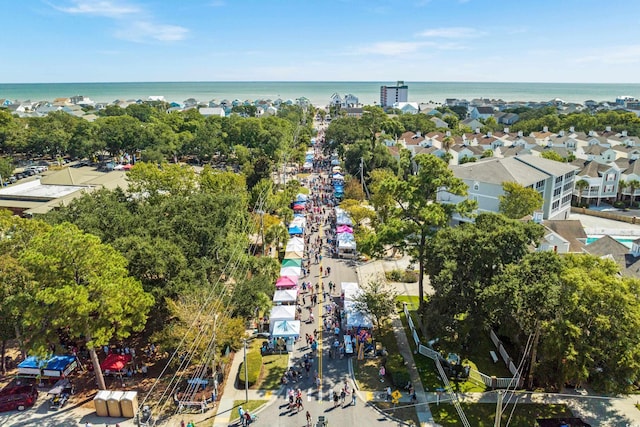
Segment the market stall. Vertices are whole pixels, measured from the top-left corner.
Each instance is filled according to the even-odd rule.
[[[300,321],[296,320],[282,320],[274,322],[272,333],[272,338],[281,338],[285,339],[286,343],[286,347],[287,351],[293,351],[295,342],[300,336],[300,329],[301,325]]]
[[[55,378],[59,378],[67,376],[78,366],[78,362],[76,356],[60,355],[56,355],[44,360],[34,356],[31,356],[27,358],[18,365],[18,375],[37,376]]]
[[[282,267],[280,271],[280,276],[295,276],[299,277],[302,275],[302,271],[301,267],[297,267],[292,266],[288,267]]]
[[[274,304],[279,305],[277,304],[290,305],[295,305],[297,298],[297,293],[298,293],[297,289],[280,289],[275,291],[273,299]]]
[[[101,368],[105,375],[113,374],[115,375],[120,374],[124,374],[128,363],[132,360],[132,356],[129,354],[120,354],[110,353],[106,358],[100,365]]]
[[[277,306],[273,306],[271,310],[270,315],[269,321],[270,323],[269,328],[269,332],[272,333],[276,323],[280,321],[293,321],[297,319],[295,319],[296,307],[292,305],[281,305]]]
[[[286,258],[282,260],[281,268],[288,267],[300,267],[302,266],[302,262],[301,258]]]
[[[288,288],[293,288],[297,287],[298,276],[282,276],[277,279],[275,285],[277,289]]]

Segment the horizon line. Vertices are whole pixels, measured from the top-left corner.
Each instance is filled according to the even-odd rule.
[[[65,84],[141,84],[160,83],[164,84],[171,83],[307,83],[373,83],[378,84],[387,82],[391,85],[400,81],[406,83],[427,83],[450,84],[552,84],[575,85],[605,84],[608,85],[640,85],[640,82],[573,82],[551,81],[491,81],[435,80],[429,81],[395,80],[395,82],[388,80],[177,80],[173,81],[169,80],[151,80],[149,81],[69,81],[47,82],[42,81],[38,82],[0,82],[0,85],[26,85]]]

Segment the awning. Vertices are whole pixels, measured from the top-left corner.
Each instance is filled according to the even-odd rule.
[[[294,205],[293,208],[294,211],[300,211],[305,210],[305,206],[303,205]]]
[[[336,228],[336,232],[339,233],[346,233],[353,234],[353,228],[347,225],[341,225]]]
[[[282,267],[280,271],[280,276],[297,276],[297,277],[301,276],[302,271],[301,267]]]
[[[287,267],[301,267],[302,261],[300,258],[296,258],[292,259],[285,258],[282,262],[281,266],[282,268]]]
[[[300,321],[294,320],[281,320],[275,322],[273,329],[272,336],[275,337],[298,337],[300,334]]]
[[[298,293],[297,289],[281,289],[275,291],[273,299],[273,303],[283,303],[296,302]]]
[[[285,252],[295,251],[298,252],[304,252],[305,247],[304,243],[296,242],[291,242],[291,241],[287,243],[285,250]]]
[[[288,229],[288,233],[291,235],[303,234],[304,230],[301,227],[297,226],[293,226]]]
[[[277,280],[275,284],[276,288],[287,288],[296,287],[297,285],[298,276],[282,276],[277,279]]]
[[[131,355],[109,354],[105,360],[99,365],[103,371],[109,370],[110,371],[121,371],[125,368],[127,363],[131,361],[132,357]]]
[[[303,257],[303,250],[297,251],[299,250],[287,250],[284,255],[285,259],[302,259]]]
[[[272,332],[274,324],[278,321],[283,320],[295,320],[295,316],[296,308],[294,305],[281,305],[277,306],[273,306],[270,313],[269,319],[271,327],[269,332]]]

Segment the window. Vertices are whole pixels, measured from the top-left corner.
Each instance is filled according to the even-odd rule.
[[[568,180],[572,178],[574,174],[573,170],[572,172],[570,172],[564,175],[565,180]]]
[[[571,183],[566,183],[563,187],[563,192],[569,191],[573,190],[573,182],[569,182]]]
[[[552,206],[552,210],[557,210],[560,204],[560,200],[555,200],[557,201],[553,202]]]
[[[609,181],[614,181],[616,178],[616,174],[614,173],[609,173],[611,174],[607,174],[606,180]]]
[[[605,188],[605,193],[610,193],[614,191],[614,185],[606,185]]]
[[[554,190],[553,197],[556,197],[560,195],[562,191],[562,189],[563,188],[559,187],[555,189]]]
[[[562,176],[558,176],[560,177],[556,177],[555,182],[557,184],[561,183],[563,178]]]
[[[544,184],[545,184],[544,180],[543,180],[536,182],[536,189],[539,189],[544,188]]]
[[[570,203],[572,196],[571,194],[567,194],[569,195],[565,195],[562,199],[562,205],[563,207]]]

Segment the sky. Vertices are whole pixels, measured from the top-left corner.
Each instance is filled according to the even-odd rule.
[[[0,3],[4,38],[0,52],[0,83],[187,81],[428,81],[640,83],[640,0],[220,0],[5,0]]]

